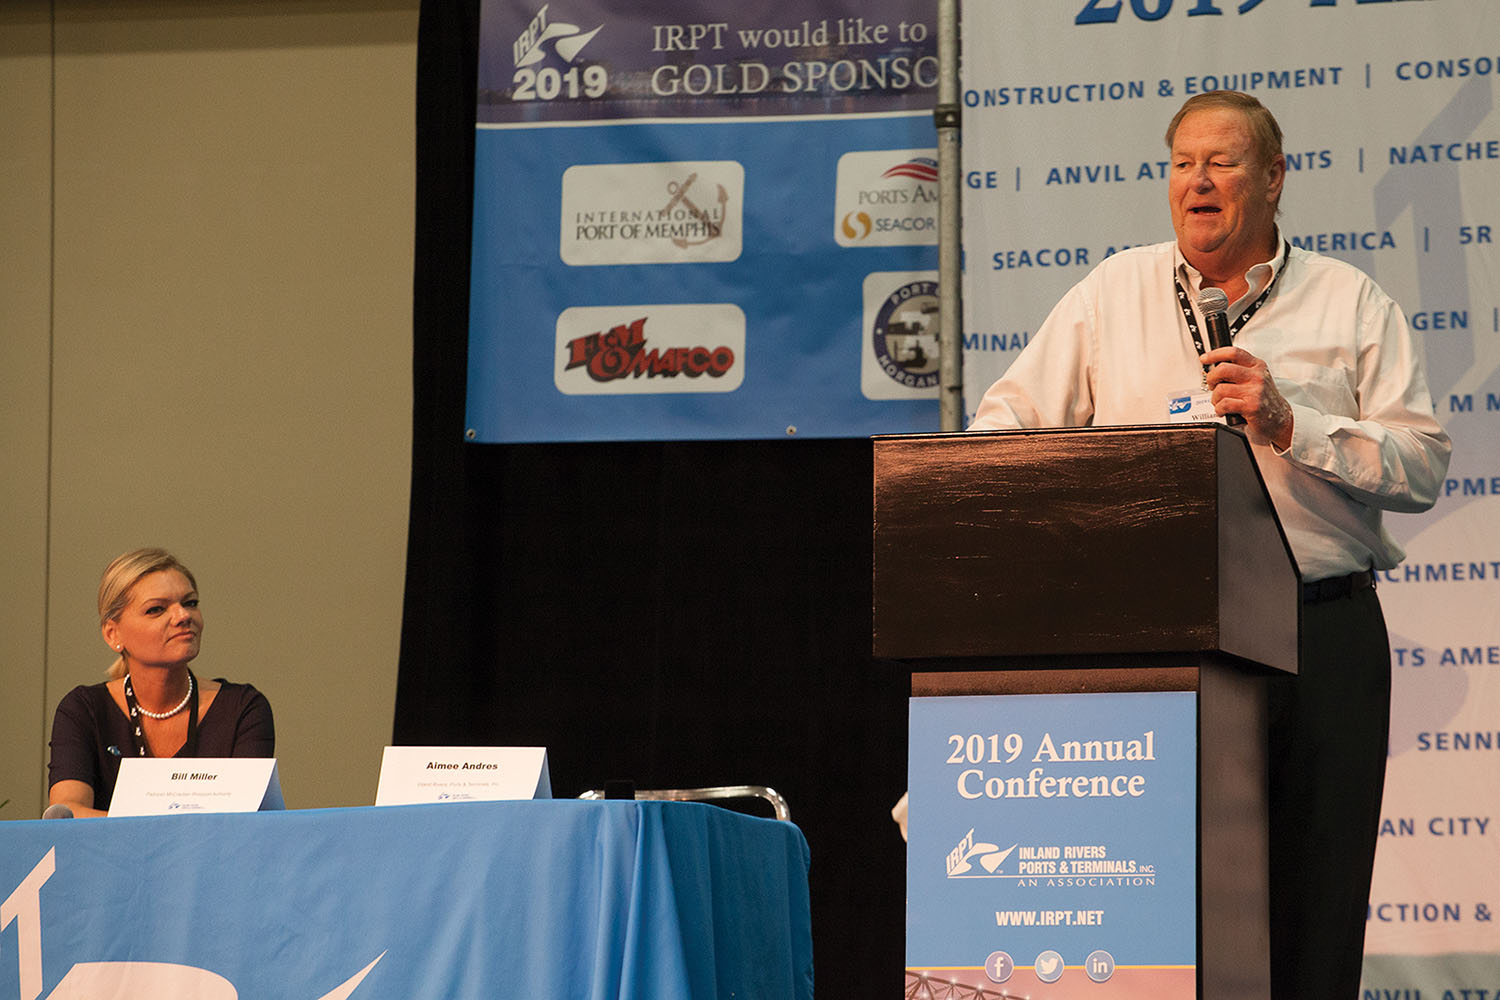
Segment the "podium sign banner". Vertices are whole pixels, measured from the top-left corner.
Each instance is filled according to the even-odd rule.
[[[1147,996],[1190,1000],[1196,996],[1196,695],[1190,692],[912,698],[910,707],[907,977],[908,996],[924,979],[1023,996],[1044,994],[1051,1000]]]

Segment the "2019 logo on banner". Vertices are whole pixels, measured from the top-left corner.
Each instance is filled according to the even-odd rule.
[[[608,92],[609,78],[607,68],[599,63],[577,64],[581,52],[601,29],[602,24],[586,32],[573,24],[548,20],[550,4],[544,4],[512,44],[512,54],[515,68],[511,100],[516,101],[598,98]],[[550,66],[533,67],[546,58],[549,47],[568,68],[563,71]]]

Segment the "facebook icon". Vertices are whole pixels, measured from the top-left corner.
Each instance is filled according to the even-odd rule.
[[[1008,981],[1014,970],[1014,963],[1012,957],[1004,951],[996,951],[987,958],[985,964],[985,972],[993,982],[1002,983]]]

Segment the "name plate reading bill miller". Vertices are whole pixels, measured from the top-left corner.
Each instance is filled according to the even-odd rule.
[[[187,813],[222,813],[285,809],[276,762],[273,758],[144,758],[128,757],[122,760],[108,816],[148,816]]]

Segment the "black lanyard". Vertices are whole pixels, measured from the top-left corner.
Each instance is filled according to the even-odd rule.
[[[127,705],[132,726],[132,750],[134,755],[141,757],[151,756],[143,731],[143,714],[135,697],[130,677],[127,672],[124,679],[123,692]],[[176,756],[196,757],[198,741],[198,686],[194,677],[189,669],[190,693],[187,707],[188,717],[188,733],[183,747]]]
[[[1272,278],[1260,295],[1231,325],[1229,331],[1232,340],[1264,303],[1289,262],[1290,248],[1289,242],[1284,242],[1281,266],[1274,271]],[[1179,303],[1183,313],[1195,348],[1200,356],[1207,352],[1188,293],[1182,284],[1176,268],[1174,270],[1174,285]]]

